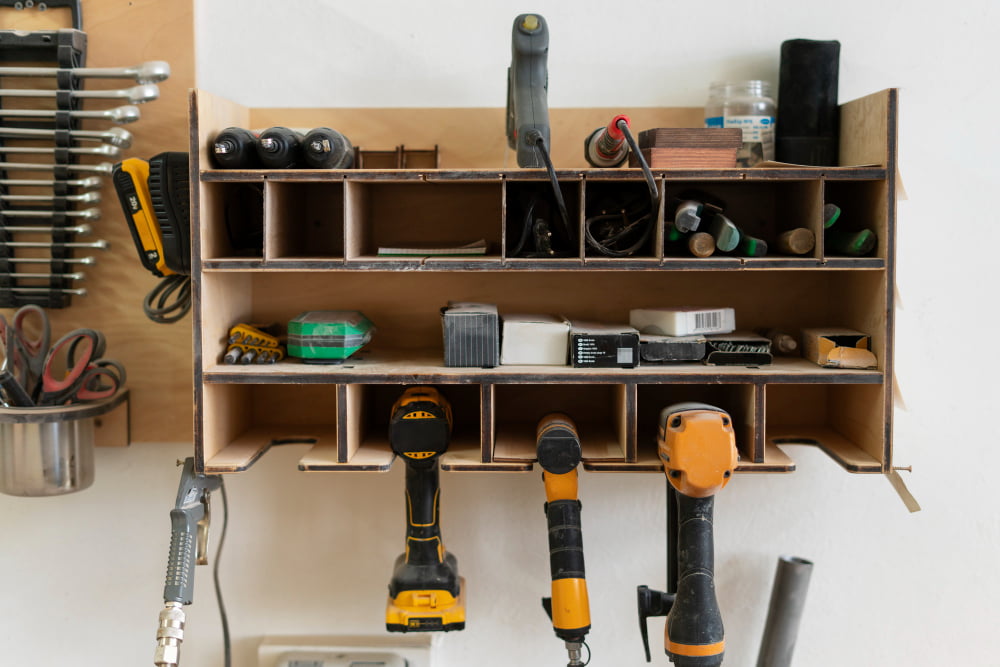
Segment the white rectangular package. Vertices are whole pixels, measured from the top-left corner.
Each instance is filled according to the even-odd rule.
[[[735,330],[735,313],[733,308],[646,308],[644,309],[631,309],[630,314],[630,324],[644,334],[675,336],[686,336],[700,334],[719,334],[730,333]]]
[[[563,318],[550,315],[502,314],[501,365],[566,365],[568,358],[569,332],[569,322]]]

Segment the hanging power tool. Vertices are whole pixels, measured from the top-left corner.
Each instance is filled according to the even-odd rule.
[[[148,318],[159,323],[171,323],[179,320],[187,313],[191,306],[190,273],[190,228],[188,154],[184,152],[162,152],[149,159],[129,158],[114,166],[112,178],[139,257],[144,267],[156,276],[164,279],[145,297],[143,308]]]
[[[434,387],[408,387],[393,406],[389,427],[389,441],[393,451],[406,463],[406,496],[407,516],[405,552],[396,559],[390,584],[386,615],[386,626],[389,631],[408,632],[463,630],[465,626],[464,578],[458,577],[457,559],[443,547],[440,528],[440,495],[438,459],[449,447],[452,424],[451,408],[447,400]]]
[[[648,663],[650,659],[646,618],[667,615],[665,629],[665,653],[677,667],[717,667],[722,664],[725,648],[723,623],[715,592],[714,573],[713,518],[714,495],[728,483],[738,463],[734,432],[730,415],[719,408],[701,403],[680,403],[665,408],[660,414],[658,448],[668,482],[667,525],[668,564],[667,569],[667,592],[654,591],[645,586],[638,586],[638,608],[640,629]]]
[[[165,608],[160,612],[154,663],[158,667],[175,667],[179,664],[180,646],[183,640],[185,617],[183,606],[193,603],[194,569],[196,564],[202,565],[207,563],[207,545],[210,521],[209,497],[212,491],[221,489],[225,504],[225,492],[221,477],[195,473],[193,458],[189,457],[184,462],[175,507],[170,513],[172,529],[164,592]],[[223,627],[226,640],[226,666],[229,662],[228,628],[223,611]],[[220,611],[224,608],[220,601]]]
[[[507,80],[506,134],[509,147],[516,150],[518,166],[524,168],[546,167],[550,179],[559,220],[558,229],[553,223],[548,198],[536,193],[525,198],[523,227],[519,239],[514,246],[512,256],[525,257],[554,257],[574,255],[576,235],[570,223],[565,202],[550,155],[551,137],[547,99],[548,80],[547,61],[549,38],[547,23],[539,14],[521,14],[515,18],[512,30],[512,58]]]
[[[582,458],[582,449],[574,422],[565,414],[553,413],[541,418],[537,428],[537,459],[542,468],[546,495],[545,513],[547,518],[550,564],[552,583],[552,598],[543,598],[543,607],[551,620],[556,635],[564,641],[569,655],[568,667],[577,667],[588,664],[581,659],[584,640],[591,627],[582,540],[581,504],[578,498],[578,465]]]

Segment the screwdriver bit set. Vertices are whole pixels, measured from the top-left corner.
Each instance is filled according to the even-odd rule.
[[[69,7],[74,28],[28,31],[0,30],[0,308],[16,308],[30,303],[49,308],[69,307],[72,296],[84,296],[82,265],[96,264],[95,256],[76,256],[76,252],[108,248],[107,241],[82,242],[77,238],[89,235],[100,217],[101,189],[122,154],[132,143],[132,133],[120,126],[140,120],[139,105],[159,98],[157,83],[170,77],[169,63],[156,61],[126,67],[104,68],[86,67],[87,35],[83,30],[79,0],[52,0],[36,8]],[[0,9],[30,10],[34,3],[0,0]]]

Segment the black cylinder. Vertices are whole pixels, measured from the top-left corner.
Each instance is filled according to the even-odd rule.
[[[836,166],[838,162],[839,121],[838,92],[840,41],[818,41],[803,39],[783,41],[781,52],[776,138],[776,159],[783,162],[816,166]]]
[[[574,499],[554,501],[547,503],[545,511],[547,517],[551,576],[553,580],[574,578],[579,579],[585,578],[585,570],[581,522],[581,503]]]
[[[218,168],[227,169],[246,169],[259,167],[261,163],[258,158],[256,148],[256,136],[247,129],[238,127],[229,127],[220,132],[215,138],[210,151],[213,161]]]
[[[324,127],[315,128],[305,135],[302,143],[303,149],[303,160],[306,166],[319,169],[348,169],[353,166],[354,156],[353,147],[348,138],[338,131]]]
[[[286,127],[276,126],[261,132],[257,140],[256,146],[258,158],[264,167],[274,169],[285,169],[300,166],[302,162],[302,135]]]

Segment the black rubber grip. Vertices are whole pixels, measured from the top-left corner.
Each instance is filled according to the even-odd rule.
[[[195,536],[192,531],[172,530],[164,592],[164,600],[178,602],[185,605],[191,604],[193,597],[193,589],[195,558]]]
[[[677,493],[678,519],[677,550],[678,581],[675,599],[667,620],[667,636],[673,644],[702,647],[719,644],[724,640],[723,623],[715,592],[713,522],[714,496],[703,498],[693,498]],[[722,664],[723,652],[720,648],[717,654],[693,657],[666,652],[677,667],[716,667]]]
[[[585,569],[582,538],[581,519],[581,502],[574,500],[559,500],[547,503],[545,509],[548,525],[550,565],[552,579],[585,578]]]

